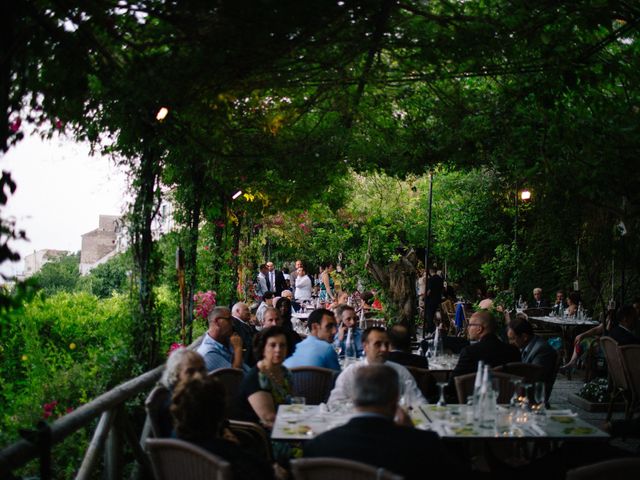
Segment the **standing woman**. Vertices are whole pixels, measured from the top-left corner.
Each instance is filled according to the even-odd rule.
[[[298,267],[295,285],[295,300],[301,302],[307,300],[311,300],[312,294],[313,283],[311,279],[307,274],[305,270],[304,266]]]
[[[290,349],[289,338],[282,327],[274,326],[261,331],[254,343],[256,356],[259,360],[255,366],[247,373],[240,387],[240,396],[239,400],[242,418],[255,422],[261,423],[265,428],[272,429],[278,406],[289,402],[292,389],[292,377],[290,371],[282,364]]]
[[[334,269],[332,263],[326,262],[321,265],[320,284],[320,290],[319,297],[320,301],[327,302],[333,301],[334,297],[334,283],[333,279],[330,274]]]

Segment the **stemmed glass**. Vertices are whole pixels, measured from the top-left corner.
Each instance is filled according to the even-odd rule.
[[[540,415],[544,410],[545,404],[545,385],[543,381],[537,381],[534,385],[533,395],[535,404],[534,407],[534,411]]]
[[[512,383],[513,387],[513,392],[512,396],[510,400],[510,408],[514,409],[514,410],[518,408],[520,403],[519,397],[520,393],[521,385],[521,380],[517,379],[513,379],[509,381]]]
[[[440,407],[445,407],[446,403],[444,391],[445,388],[448,384],[448,382],[438,382],[437,385],[439,388],[439,400],[438,400],[436,405]]]

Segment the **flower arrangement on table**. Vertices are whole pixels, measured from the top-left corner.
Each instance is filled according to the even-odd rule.
[[[597,403],[607,403],[610,399],[610,394],[608,390],[608,380],[605,378],[597,378],[585,384],[578,393],[579,396],[589,401]]]

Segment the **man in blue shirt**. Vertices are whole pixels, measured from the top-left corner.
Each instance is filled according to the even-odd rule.
[[[327,368],[340,371],[340,367],[337,355],[332,345],[336,332],[336,322],[334,313],[326,309],[316,309],[309,316],[307,323],[312,333],[304,340],[297,344],[293,355],[286,360],[284,364],[287,368],[307,366],[313,366]]]
[[[346,342],[348,337],[349,330],[351,330],[351,335],[355,349],[354,353],[357,358],[361,357],[363,353],[362,336],[362,330],[356,325],[357,317],[354,307],[344,304],[336,306],[335,311],[336,319],[340,321],[337,333],[333,343],[335,349],[339,351],[340,357],[351,354],[347,350]]]
[[[208,314],[209,329],[205,334],[202,342],[196,351],[204,358],[207,371],[211,371],[222,368],[237,368],[247,372],[249,368],[243,361],[243,343],[241,337],[233,331],[233,326],[229,309],[225,307],[216,307]]]

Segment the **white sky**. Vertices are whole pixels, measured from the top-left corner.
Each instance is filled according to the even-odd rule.
[[[109,158],[98,155],[90,156],[88,145],[78,143],[56,136],[50,140],[42,140],[37,136],[30,136],[9,150],[4,156],[0,156],[0,168],[11,173],[17,187],[15,194],[10,197],[6,206],[0,210],[2,218],[16,217],[18,229],[24,229],[30,242],[13,242],[13,248],[23,256],[39,249],[56,249],[77,252],[81,247],[81,235],[98,227],[99,214],[118,215],[123,213],[126,188],[126,175]],[[0,271],[9,275],[20,273],[24,270],[23,261],[13,263],[5,262],[0,267]]]

